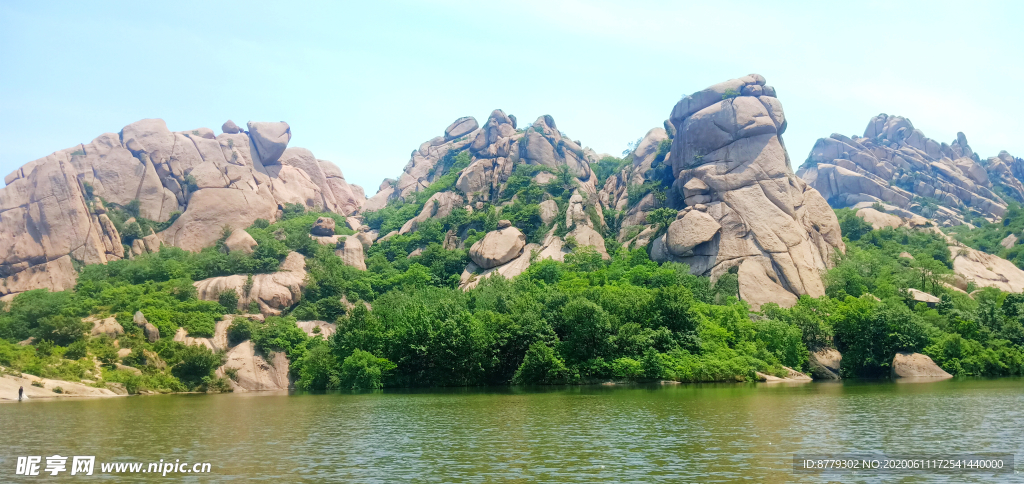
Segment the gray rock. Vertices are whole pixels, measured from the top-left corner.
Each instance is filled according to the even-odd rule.
[[[221,127],[223,133],[232,134],[236,134],[241,132],[241,129],[231,120],[227,120]]]
[[[250,136],[255,147],[260,161],[264,165],[275,164],[284,152],[291,138],[291,133],[289,125],[285,122],[253,122],[251,121],[247,123]]]
[[[330,217],[319,217],[312,227],[310,233],[317,236],[330,236],[335,235],[336,221]]]

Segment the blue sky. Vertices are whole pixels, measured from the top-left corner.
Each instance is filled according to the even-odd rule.
[[[472,115],[482,122],[493,108],[501,108],[526,123],[545,113],[552,115],[563,132],[600,152],[621,153],[627,143],[662,123],[680,97],[718,82],[757,71],[775,86],[790,121],[785,143],[796,166],[804,159],[816,139],[834,133],[861,134],[870,117],[881,112],[906,116],[929,137],[948,142],[961,130],[981,156],[993,156],[1003,149],[1024,157],[1021,115],[1024,111],[1024,65],[1023,2],[617,2],[548,0],[511,2],[72,2],[0,2],[0,177],[27,162],[147,117],[163,117],[170,129],[218,128],[225,119],[290,122],[293,143],[339,165],[350,182],[362,184],[370,196],[383,178],[397,176],[418,144],[440,134],[458,116]]]

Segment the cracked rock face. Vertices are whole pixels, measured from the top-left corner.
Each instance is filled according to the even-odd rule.
[[[676,132],[669,157],[679,197],[701,203],[696,206],[709,218],[702,225],[704,234],[715,229],[712,221],[721,228],[711,239],[701,243],[702,236],[682,245],[678,233],[669,249],[657,251],[666,257],[690,264],[693,272],[718,277],[731,267],[739,265],[741,296],[756,309],[769,301],[791,306],[798,295],[807,294],[815,298],[825,294],[821,276],[836,250],[844,251],[837,218],[823,197],[793,173],[781,136],[788,125],[781,104],[762,76],[753,74],[714,85],[684,98],[673,109],[670,121]],[[679,257],[672,253],[690,252],[694,255]]]
[[[228,226],[238,233],[259,218],[275,220],[280,205],[297,202],[309,208],[351,215],[360,209],[365,200],[362,188],[347,183],[338,167],[327,161],[317,159],[306,149],[286,147],[292,135],[287,123],[248,123],[249,132],[242,131],[233,122],[226,122],[219,137],[209,127],[172,133],[161,119],[144,119],[124,127],[120,133],[106,133],[86,144],[80,144],[26,164],[5,177],[6,186],[0,189],[0,298],[36,288],[71,289],[77,277],[72,260],[88,264],[102,263],[159,249],[161,243],[196,251],[215,243],[221,232],[210,228]],[[136,240],[131,253],[126,254],[117,229],[108,216],[106,204],[124,207],[137,200],[139,215],[157,222],[168,222],[175,212],[181,213],[166,230]]]
[[[963,208],[994,222],[1003,217],[1007,209],[1007,202],[993,190],[998,187],[1018,201],[1024,201],[1024,187],[1018,178],[1024,174],[1024,160],[1015,158],[1004,151],[984,161],[971,149],[964,134],[958,132],[957,139],[948,144],[929,139],[906,118],[881,114],[869,120],[863,137],[835,134],[818,140],[798,174],[836,207],[851,207],[861,203],[881,202],[921,214],[943,226],[964,224]],[[921,197],[940,201],[938,208],[922,207],[919,201]]]

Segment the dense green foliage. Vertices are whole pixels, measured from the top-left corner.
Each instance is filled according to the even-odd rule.
[[[1018,243],[1008,249],[999,244],[1008,235],[1015,234],[1019,239],[1024,239],[1024,209],[1017,202],[1011,202],[1006,214],[1002,220],[994,223],[990,223],[984,220],[973,220],[980,225],[972,229],[966,225],[955,226],[944,230],[960,242],[970,247],[989,253],[998,255],[1012,262],[1018,267],[1024,269],[1024,243]]]

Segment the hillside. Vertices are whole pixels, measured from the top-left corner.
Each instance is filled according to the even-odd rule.
[[[763,77],[753,74],[708,87],[678,101],[664,125],[650,129],[623,158],[593,152],[544,115],[525,125],[499,108],[483,122],[464,116],[413,152],[404,170],[370,197],[346,182],[339,168],[289,144],[291,133],[287,123],[249,123],[244,131],[228,121],[218,136],[208,129],[171,133],[160,120],[145,120],[31,163],[8,176],[8,186],[0,190],[0,254],[6,310],[0,313],[0,364],[6,371],[139,391],[328,389],[391,386],[584,383],[612,380],[733,381],[785,377],[808,371],[818,378],[910,375],[893,360],[898,352],[921,352],[936,360],[932,374],[1005,375],[1024,372],[1023,272],[1001,258],[966,246],[936,228],[984,217],[1017,231],[1010,196],[1016,177],[995,177],[998,158],[980,164],[964,140],[948,147],[909,133],[901,118],[876,118],[868,128],[880,132],[870,140],[829,138],[818,142],[811,158],[829,160],[806,165],[796,176],[782,138],[788,124],[781,103]],[[913,171],[943,196],[970,208],[926,211],[905,189],[881,183],[877,170],[931,160],[935,172]],[[836,176],[890,191],[837,191]],[[947,172],[946,154],[954,154],[965,171]],[[966,173],[987,177],[989,185],[959,179]]]

